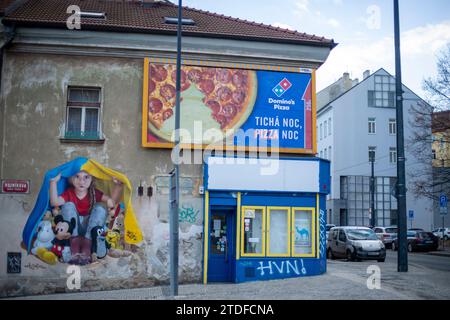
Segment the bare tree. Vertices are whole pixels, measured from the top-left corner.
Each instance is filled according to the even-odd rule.
[[[440,144],[441,150],[450,143],[450,42],[444,51],[438,56],[437,66],[438,72],[436,79],[429,78],[423,81],[423,85],[428,103],[421,101],[410,111],[414,113],[413,121],[409,123],[413,130],[412,136],[407,142],[411,152],[417,157],[418,162],[426,164],[425,169],[418,172],[414,172],[414,177],[411,178],[414,193],[419,196],[424,196],[437,200],[442,190],[447,192],[450,188],[450,168],[445,166],[450,162],[448,153],[442,154],[439,163],[435,159],[435,153],[430,152],[430,146],[434,142]],[[431,166],[432,162],[435,166]]]

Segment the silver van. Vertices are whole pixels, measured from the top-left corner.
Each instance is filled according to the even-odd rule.
[[[367,259],[374,259],[379,261],[377,262],[385,262],[386,252],[385,246],[381,240],[380,241],[372,229],[365,227],[346,226],[348,227],[334,227],[330,229],[327,244],[327,257],[333,259],[338,257],[341,258],[347,258],[348,261]]]

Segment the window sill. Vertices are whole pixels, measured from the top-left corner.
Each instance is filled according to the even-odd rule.
[[[59,139],[61,143],[73,143],[92,144],[104,144],[105,140],[106,139],[95,139],[77,138],[72,138],[60,137]]]

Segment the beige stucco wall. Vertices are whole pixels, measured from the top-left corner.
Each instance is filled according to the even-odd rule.
[[[82,286],[83,290],[142,286],[168,280],[169,244],[167,186],[159,176],[169,173],[173,166],[170,157],[170,150],[141,148],[141,131],[143,59],[132,59],[61,55],[49,55],[6,52],[4,59],[1,105],[4,113],[1,162],[0,175],[2,179],[23,179],[31,181],[31,192],[27,195],[14,195],[0,194],[0,262],[0,296],[66,290],[67,264],[47,265],[33,256],[28,256],[20,246],[22,229],[33,207],[44,175],[46,171],[78,156],[92,158],[127,175],[134,187],[133,204],[146,241],[130,257],[116,258],[108,257],[102,261],[82,268]],[[203,199],[198,190],[202,175],[202,165],[190,165],[181,167],[187,186],[182,192],[181,205],[190,209],[192,219],[182,220],[180,224],[180,280],[184,282],[201,281],[202,241],[201,243]],[[69,143],[59,140],[63,133],[66,113],[67,85],[98,86],[102,88],[102,127],[105,140],[104,144]],[[6,274],[6,252],[22,252],[22,273],[18,275]],[[146,186],[153,186],[153,196],[149,198],[145,189],[143,197],[137,197],[137,188],[140,182]]]

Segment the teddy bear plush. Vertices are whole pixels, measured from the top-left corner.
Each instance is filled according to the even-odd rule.
[[[53,245],[51,251],[63,262],[68,262],[71,258],[70,242],[70,238],[76,225],[75,217],[69,222],[65,220],[62,215],[57,215],[54,219],[56,225],[55,228],[55,237],[52,241]]]
[[[53,245],[52,241],[55,237],[53,232],[52,225],[51,221],[47,220],[44,220],[39,223],[37,233],[37,237],[33,245],[31,252],[39,258],[45,262],[49,264],[56,264],[58,260],[56,255],[53,252],[49,251]]]

